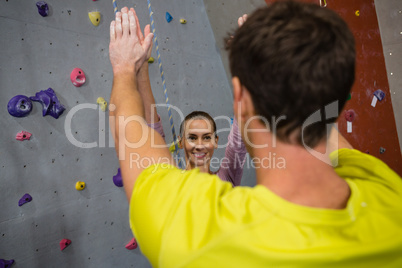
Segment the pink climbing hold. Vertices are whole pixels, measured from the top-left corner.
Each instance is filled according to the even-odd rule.
[[[24,131],[20,131],[22,132],[17,133],[16,138],[16,140],[22,141],[25,140],[29,140],[32,135],[31,133]]]
[[[134,237],[133,237],[131,241],[125,246],[126,249],[131,250],[136,249],[137,247],[137,243]]]
[[[83,85],[85,83],[86,79],[85,74],[82,69],[78,68],[74,68],[70,75],[70,78],[74,86],[79,87]]]
[[[345,111],[345,117],[346,121],[351,122],[353,122],[355,119],[355,113],[353,109]]]
[[[60,242],[60,250],[62,251],[71,244],[71,240],[67,239],[62,239]]]

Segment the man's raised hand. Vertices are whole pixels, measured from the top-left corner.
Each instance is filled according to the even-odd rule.
[[[110,23],[110,37],[109,54],[114,74],[120,73],[131,72],[137,73],[144,62],[147,58],[152,42],[153,35],[149,30],[149,26],[146,27],[145,32],[145,38],[142,34],[136,13],[132,7],[129,11],[127,7],[124,7],[121,11],[116,13],[115,20]]]

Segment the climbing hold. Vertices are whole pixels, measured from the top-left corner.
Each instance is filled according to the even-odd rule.
[[[76,190],[80,191],[84,189],[85,189],[86,184],[84,183],[86,182],[77,181],[75,186]]]
[[[36,5],[38,9],[39,14],[43,17],[44,17],[48,16],[49,12],[49,8],[47,3],[43,1],[40,1],[36,3]]]
[[[187,23],[186,19],[180,19],[180,23],[182,24],[186,24]]]
[[[148,60],[148,63],[153,63],[154,62],[154,58],[152,57],[151,56]]]
[[[85,74],[82,69],[78,68],[74,68],[70,75],[71,82],[72,82],[74,86],[79,87],[83,85],[86,81],[86,79]]]
[[[17,95],[10,99],[7,106],[9,114],[15,117],[24,117],[26,116],[31,112],[32,108],[32,103],[30,99],[26,96],[22,95]]]
[[[59,244],[60,244],[60,250],[62,251],[71,244],[71,240],[67,239],[62,239]]]
[[[25,140],[29,140],[32,135],[31,133],[24,131],[20,131],[22,132],[17,133],[16,138],[16,140],[22,141]]]
[[[360,16],[360,12],[361,11],[357,10],[356,9],[355,14],[357,17]]]
[[[30,97],[31,100],[41,102],[43,109],[43,116],[50,115],[56,119],[62,114],[65,109],[65,108],[59,101],[55,93],[52,88],[48,88],[47,90],[43,90],[39,92],[36,93],[35,96]]]
[[[11,265],[15,262],[14,259],[9,260],[1,259],[0,260],[0,268],[7,268],[11,267]]]
[[[169,24],[171,22],[173,18],[169,12],[166,12],[166,19]]]
[[[97,100],[97,104],[99,104],[102,111],[105,112],[107,108],[107,103],[104,98],[100,97],[98,97]]]
[[[233,117],[230,117],[230,125],[233,125],[233,119],[234,121]]]
[[[175,144],[173,141],[169,147],[169,149],[170,153],[174,154],[175,152],[175,147],[176,149]]]
[[[137,247],[137,243],[134,237],[133,237],[131,241],[125,246],[126,249],[131,250],[136,249]]]
[[[373,94],[376,98],[377,97],[378,100],[381,101],[384,99],[385,95],[385,93],[380,89],[376,90]]]
[[[347,122],[347,133],[351,133],[352,131],[352,123],[355,119],[355,114],[354,110],[348,110],[346,111],[345,112],[345,118]]]
[[[121,171],[119,167],[117,174],[114,177],[113,175],[113,180],[114,184],[118,187],[123,187],[123,182],[121,174]]]
[[[32,201],[32,196],[30,196],[27,192],[26,195],[25,193],[19,201],[18,204],[20,206],[24,205],[24,204]]]
[[[98,26],[99,25],[101,16],[100,12],[96,12],[98,11],[94,12],[89,12],[88,15],[90,20],[94,26]]]
[[[349,122],[353,122],[355,118],[355,114],[354,110],[350,109],[352,110],[349,110],[345,111],[345,119]]]
[[[380,154],[381,154],[385,153],[386,149],[382,147],[380,147]]]
[[[371,106],[374,107],[376,106],[377,100],[382,101],[384,99],[385,95],[385,93],[380,89],[376,90],[373,94],[374,96],[372,101]]]
[[[347,99],[348,100],[350,100],[352,96],[351,97],[351,93],[349,93]]]

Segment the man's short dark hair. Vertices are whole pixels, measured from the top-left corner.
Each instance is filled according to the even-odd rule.
[[[317,110],[322,110],[328,104],[338,101],[339,111],[343,108],[354,81],[355,61],[355,47],[353,35],[344,20],[332,10],[312,4],[288,1],[279,1],[255,11],[240,28],[236,30],[233,38],[228,44],[230,67],[232,75],[238,77],[241,83],[250,92],[257,114],[264,117],[270,122],[271,130],[273,126],[272,117],[278,118],[283,115],[287,117],[276,125],[276,135],[279,140],[290,143],[303,144],[314,147],[325,137],[327,121],[318,122],[307,127],[303,131],[303,142],[301,128],[306,119]],[[290,139],[291,134],[296,140]],[[332,122],[337,120],[333,117]]]

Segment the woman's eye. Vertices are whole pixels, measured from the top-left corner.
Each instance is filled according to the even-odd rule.
[[[209,136],[204,137],[205,140],[211,140],[211,137]]]
[[[196,138],[192,136],[187,138],[192,141],[196,140]]]

